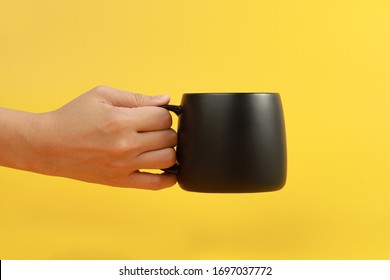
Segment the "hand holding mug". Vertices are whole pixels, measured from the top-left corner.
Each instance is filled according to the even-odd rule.
[[[84,181],[112,186],[150,189],[154,190],[169,187],[176,183],[176,176],[172,174],[155,174],[138,171],[142,169],[154,169],[167,168],[176,162],[176,155],[173,148],[177,142],[177,134],[171,127],[172,121],[170,113],[159,106],[167,104],[170,96],[149,96],[131,93],[105,86],[99,86],[83,94],[55,111],[39,114],[6,109],[0,109],[0,147],[7,147],[0,152],[0,165],[31,171],[43,174],[65,177]]]
[[[271,191],[280,189],[285,185],[287,168],[285,131],[282,106],[279,94],[273,93],[242,93],[184,94],[180,106],[168,105],[170,96],[146,96],[127,92],[104,86],[100,86],[89,91],[57,110],[48,113],[38,114],[0,108],[0,146],[5,147],[0,154],[0,165],[44,174],[64,177],[113,186],[158,189],[169,187],[176,183],[176,177],[182,189],[198,192],[221,192],[230,193]],[[178,137],[174,130],[170,128],[172,121],[169,109],[179,115]],[[155,174],[138,171],[142,169],[165,169],[169,171],[162,174]],[[177,145],[177,157],[173,147]]]

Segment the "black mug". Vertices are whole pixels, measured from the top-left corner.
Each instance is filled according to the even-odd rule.
[[[188,191],[212,193],[247,193],[273,191],[281,189],[285,185],[287,169],[286,141],[283,111],[279,93],[189,93],[182,96],[181,106],[169,105],[161,106],[179,115],[178,128],[177,165],[165,170],[177,174],[178,182],[181,188]]]

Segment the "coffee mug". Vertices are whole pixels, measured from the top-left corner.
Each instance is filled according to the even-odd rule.
[[[183,95],[181,105],[167,105],[163,107],[178,114],[178,128],[177,165],[163,171],[177,173],[177,179],[180,187],[186,191],[213,193],[247,193],[273,191],[281,189],[285,185],[287,169],[286,142],[284,119],[281,99],[279,93],[188,93]]]

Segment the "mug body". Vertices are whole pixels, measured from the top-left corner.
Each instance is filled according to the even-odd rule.
[[[279,94],[275,93],[192,93],[183,95],[181,104],[182,112],[179,117],[177,154],[178,170],[177,176],[179,185],[185,190],[199,192],[224,193],[239,193],[273,191],[281,189],[285,185],[287,164],[285,127],[281,100]]]

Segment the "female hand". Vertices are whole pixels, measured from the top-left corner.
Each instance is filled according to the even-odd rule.
[[[142,169],[159,169],[171,167],[176,161],[176,155],[173,148],[177,143],[177,133],[170,128],[172,123],[171,115],[167,110],[159,107],[169,103],[169,96],[149,96],[131,93],[105,86],[99,86],[85,93],[59,109],[49,113],[35,114],[5,109],[0,110],[0,124],[7,129],[0,129],[0,146],[7,147],[6,152],[0,154],[0,165],[22,169],[49,175],[61,176],[79,180],[113,186],[138,188],[155,190],[173,186],[176,182],[176,176],[172,174],[155,174],[138,171]]]

